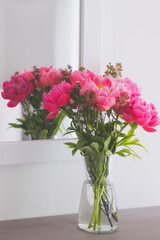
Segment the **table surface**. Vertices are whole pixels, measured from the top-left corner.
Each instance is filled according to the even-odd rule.
[[[98,234],[88,233],[83,231],[78,228],[77,223],[77,214],[54,216],[36,218],[15,220],[5,221],[0,221],[0,240],[95,240],[93,239],[106,240],[160,240],[160,206],[158,207],[152,207],[131,209],[119,210],[120,225],[117,231],[113,233],[107,234]]]

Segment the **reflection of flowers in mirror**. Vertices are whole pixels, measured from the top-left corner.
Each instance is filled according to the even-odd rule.
[[[24,129],[25,135],[30,135],[32,139],[39,139],[52,138],[58,131],[63,118],[64,118],[64,114],[62,113],[55,119],[47,120],[46,117],[49,113],[43,106],[43,93],[49,91],[54,85],[59,83],[61,79],[66,76],[68,71],[61,69],[57,70],[51,66],[49,67],[42,67],[38,68],[34,65],[33,70],[29,70],[25,69],[22,73],[17,72],[11,77],[10,81],[5,81],[3,84],[3,90],[1,94],[3,98],[9,100],[7,106],[11,108],[16,107],[20,103],[22,110],[23,118],[21,119],[19,118],[17,119],[19,123],[10,123],[10,127],[11,126],[15,128],[20,128]]]

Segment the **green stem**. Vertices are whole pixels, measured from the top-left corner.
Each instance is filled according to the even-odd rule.
[[[109,203],[113,206],[112,207],[113,212],[116,212],[114,208],[113,203],[110,202],[108,196],[106,192],[106,190],[104,190],[104,194],[108,202]]]
[[[99,126],[99,118],[100,112],[98,112],[96,122],[96,133],[98,136]]]
[[[83,128],[81,122],[79,118],[78,111],[75,115],[76,119],[78,122],[79,127],[80,129],[80,133],[83,134]]]
[[[98,225],[101,226],[102,224],[102,201],[101,198],[99,204],[98,217]]]
[[[100,188],[99,184],[97,188],[96,186],[96,203],[95,210],[96,208],[94,218],[94,223],[93,230],[95,231],[96,230],[97,222],[98,211],[99,201],[99,186]]]
[[[117,135],[117,136],[114,141],[110,150],[112,151],[110,152],[112,152],[114,145],[115,145],[118,138],[119,137],[121,132],[125,129],[125,127],[129,125],[130,124],[125,122],[125,124],[121,129]]]
[[[92,214],[91,218],[89,222],[88,228],[91,228],[92,226],[93,219],[94,219],[94,223],[93,230],[96,230],[97,222],[97,214],[98,216],[98,225],[102,225],[102,213],[101,204],[102,206],[101,199],[101,198],[105,189],[104,188],[104,184],[101,189],[99,184],[98,186],[96,185],[95,184],[94,191],[94,205]],[[101,214],[100,212],[101,210]],[[101,224],[99,224],[100,222]]]
[[[88,228],[91,228],[92,226],[92,224],[94,217],[96,209],[96,202],[95,193],[95,189],[94,192],[94,206],[91,218],[89,222]]]

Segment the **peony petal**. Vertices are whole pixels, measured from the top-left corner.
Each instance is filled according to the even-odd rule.
[[[13,107],[17,106],[19,102],[15,101],[9,101],[7,105],[7,106],[12,108]]]
[[[97,100],[98,104],[102,104],[103,105],[106,100],[106,97],[104,96],[99,96]]]
[[[148,132],[155,132],[157,130],[155,129],[147,126],[143,126],[143,129]]]
[[[58,115],[59,109],[56,111],[54,111],[50,113],[47,115],[47,119],[51,119],[56,117]]]
[[[104,111],[106,111],[110,109],[110,108],[111,107],[107,106],[101,104],[97,104],[97,108],[98,106],[99,110]]]
[[[26,94],[18,94],[20,95],[16,96],[16,100],[19,102],[23,102],[27,96]]]
[[[159,125],[160,123],[160,118],[155,118],[151,120],[148,124],[148,126],[154,127],[155,126]]]
[[[138,118],[136,119],[135,119],[138,124],[142,126],[144,126],[148,124],[150,120],[151,119],[145,118]]]
[[[5,94],[3,93],[5,92],[1,92],[1,96],[5,99],[7,99],[9,98],[6,98]]]
[[[124,111],[123,116],[123,118],[125,121],[130,123],[135,122],[133,119],[134,118],[130,115],[127,115]]]
[[[43,104],[45,109],[47,109],[49,111],[53,112],[58,110],[58,106],[55,104],[50,103],[46,102],[43,103],[45,104]]]
[[[59,97],[58,101],[58,105],[59,107],[62,106],[66,106],[68,103],[70,99],[70,95],[68,94],[63,94]]]

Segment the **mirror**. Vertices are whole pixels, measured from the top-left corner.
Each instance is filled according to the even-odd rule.
[[[10,80],[10,76],[14,74],[17,71],[23,71],[25,68],[30,69],[35,65],[39,67],[52,66],[55,68],[65,68],[69,64],[76,70],[79,66],[79,24],[80,0],[0,0],[0,64],[1,68],[0,73],[0,88],[2,88],[2,83],[7,80]],[[16,118],[21,117],[21,111],[20,106],[11,109],[7,107],[7,101],[0,96],[0,142],[13,141],[18,141],[22,140],[22,130],[12,128],[8,129],[8,123],[16,122]]]

